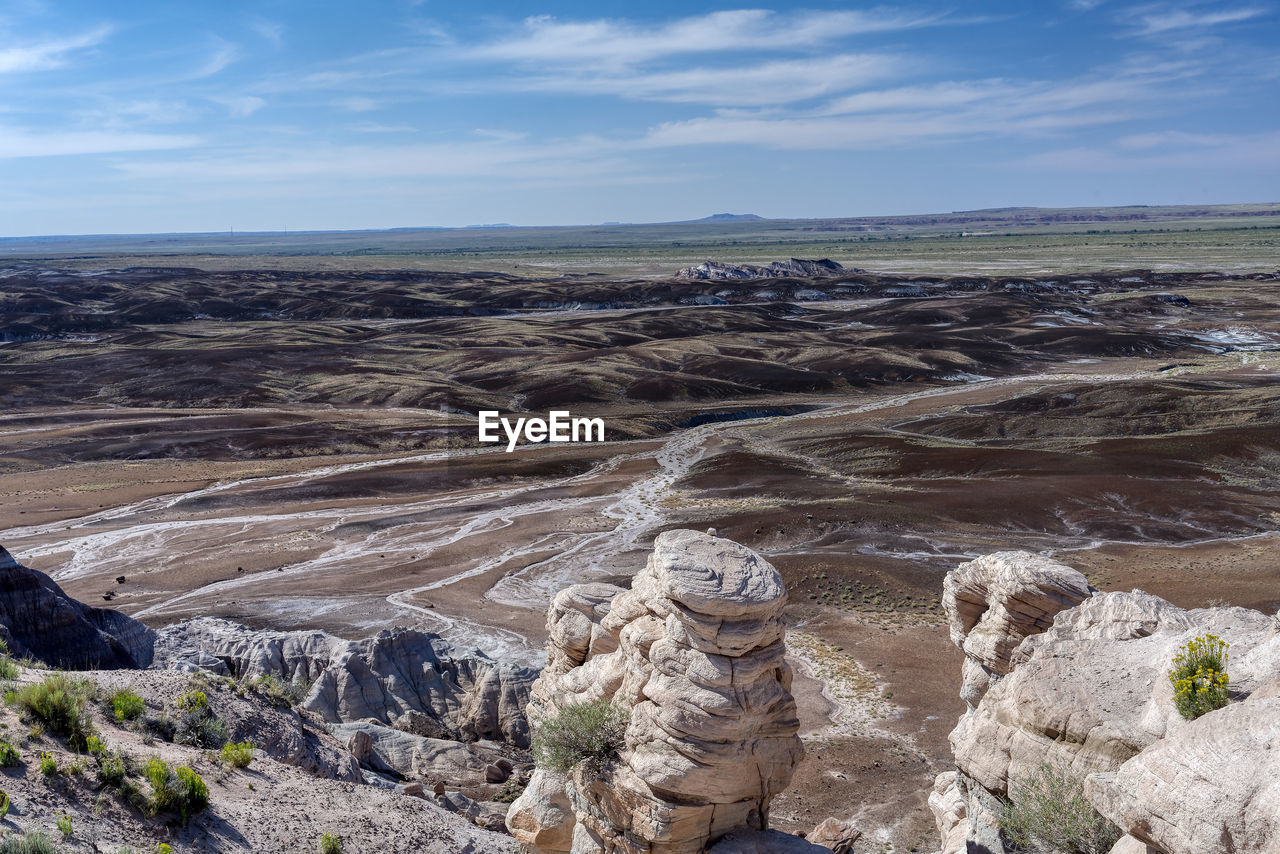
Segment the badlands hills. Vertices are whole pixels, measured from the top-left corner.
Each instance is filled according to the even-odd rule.
[[[857,820],[867,840],[899,850],[933,850],[938,834],[927,801],[937,775],[956,769],[948,736],[961,712],[962,661],[942,609],[943,576],[958,564],[1001,549],[1050,552],[1103,590],[1145,589],[1184,609],[1227,603],[1271,614],[1280,606],[1275,559],[1280,295],[1274,274],[1126,271],[1023,275],[893,275],[857,272],[760,280],[709,280],[338,269],[197,268],[14,262],[0,281],[0,490],[0,543],[80,600],[136,617],[154,630],[184,623],[204,639],[222,635],[218,617],[256,632],[308,633],[311,652],[401,625],[531,672],[545,663],[546,611],[560,591],[579,581],[629,587],[663,530],[712,528],[766,558],[784,582],[799,736],[810,749],[770,808],[774,829],[806,832],[827,816]],[[512,455],[475,443],[475,412],[544,413],[552,407],[606,419],[606,443],[520,446]],[[387,750],[412,757],[400,736],[382,735]]]

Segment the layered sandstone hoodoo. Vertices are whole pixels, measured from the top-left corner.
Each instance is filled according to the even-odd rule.
[[[548,615],[548,668],[534,686],[529,712],[534,724],[577,702],[606,699],[630,713],[624,745],[616,761],[596,773],[580,766],[567,779],[541,768],[508,815],[508,828],[528,849],[546,854],[696,854],[735,828],[765,830],[770,800],[786,786],[802,752],[783,639],[786,592],[774,567],[740,544],[690,530],[659,534],[648,564],[625,592],[595,584],[570,588],[557,595]]]
[[[970,708],[950,735],[958,771],[941,775],[930,799],[946,854],[975,849],[1001,854],[1007,850],[998,829],[999,798],[1019,796],[1019,786],[1046,762],[1083,780],[1085,795],[1095,808],[1127,835],[1114,850],[1160,854],[1227,854],[1231,852],[1280,852],[1280,625],[1274,617],[1244,608],[1181,609],[1147,593],[1094,593],[1070,608],[1071,600],[1087,589],[1083,577],[1063,565],[1024,553],[1001,553],[964,565],[947,576],[944,603],[956,642],[966,652],[965,699]],[[1214,633],[1230,644],[1231,703],[1194,721],[1185,721],[1176,710],[1167,672],[1175,653],[1192,638]]]
[[[109,669],[146,667],[151,663],[154,633],[143,624],[119,612],[91,607],[72,599],[46,574],[20,565],[6,550],[0,547],[0,637],[14,656],[33,658],[55,667],[70,669]]]

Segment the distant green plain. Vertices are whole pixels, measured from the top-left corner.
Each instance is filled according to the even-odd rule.
[[[0,263],[23,260],[63,267],[184,266],[212,269],[292,269],[494,271],[534,277],[595,274],[611,277],[657,277],[706,260],[759,264],[793,257],[834,259],[844,265],[877,272],[933,274],[1000,273],[1027,275],[1144,268],[1156,270],[1217,270],[1238,273],[1280,269],[1280,205],[1252,205],[1054,209],[1016,208],[903,217],[674,223],[637,225],[224,234],[119,235],[0,239]]]

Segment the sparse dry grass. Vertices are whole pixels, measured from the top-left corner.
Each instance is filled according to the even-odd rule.
[[[835,731],[831,735],[866,735],[878,731],[874,723],[893,714],[895,707],[873,674],[840,648],[814,635],[803,632],[791,631],[786,636],[788,651],[808,676],[823,683],[823,694],[836,708],[831,720]]]

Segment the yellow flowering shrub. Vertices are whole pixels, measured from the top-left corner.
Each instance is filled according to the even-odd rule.
[[[1173,659],[1173,665],[1168,674],[1174,690],[1174,705],[1185,719],[1192,720],[1208,712],[1225,706],[1228,701],[1228,644],[1216,635],[1208,634],[1189,641]]]

